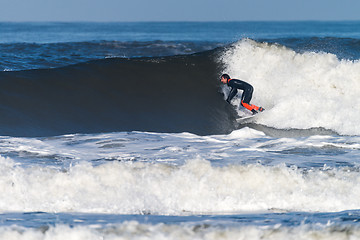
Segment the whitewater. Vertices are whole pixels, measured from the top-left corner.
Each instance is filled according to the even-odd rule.
[[[360,87],[360,64],[358,60],[353,61],[345,59],[339,59],[334,54],[322,52],[317,53],[313,52],[297,53],[293,50],[277,44],[260,43],[247,39],[234,44],[221,58],[225,65],[224,71],[233,76],[250,81],[256,90],[253,102],[263,106],[268,110],[256,118],[257,123],[279,129],[300,129],[323,128],[332,130],[342,135],[360,135],[360,127],[357,123],[359,118],[360,100],[357,95]]]
[[[360,104],[358,96],[360,81],[360,35],[358,22],[235,22],[223,23],[0,23],[0,50],[0,235],[2,239],[306,239],[360,239],[360,165],[360,129],[358,124]],[[240,93],[230,105],[225,100],[229,90],[218,81],[223,72],[254,85],[253,103],[265,107],[265,111],[246,121],[236,122],[244,110],[239,108]]]
[[[360,148],[357,137],[345,137],[314,136],[293,140],[285,138],[276,139],[266,136],[261,132],[246,128],[232,132],[230,135],[219,135],[203,137],[191,134],[120,133],[86,136],[75,135],[27,142],[27,139],[3,139],[8,144],[1,144],[2,153],[18,152],[23,156],[16,161],[9,158],[1,158],[1,188],[4,190],[0,207],[1,211],[58,212],[69,212],[100,213],[182,215],[190,213],[213,214],[221,213],[277,210],[288,211],[319,211],[328,212],[359,208],[358,198],[360,191],[357,182],[360,177],[357,164],[354,160]],[[30,158],[34,163],[36,159],[45,159],[43,164],[25,163]],[[48,167],[50,158],[54,162],[52,167]],[[336,156],[341,156],[341,163]],[[19,145],[24,147],[16,149]]]
[[[77,134],[46,138],[24,138],[2,137],[0,148],[3,156],[0,160],[1,213],[0,218],[3,225],[0,229],[1,234],[19,239],[39,239],[71,237],[78,239],[96,239],[100,237],[119,239],[126,238],[160,238],[172,239],[180,237],[185,239],[202,238],[207,239],[270,238],[287,238],[295,235],[294,240],[314,236],[346,238],[348,230],[352,236],[358,235],[359,203],[359,166],[357,161],[360,147],[358,136],[339,136],[319,135],[303,137],[270,137],[259,131],[246,127],[226,135],[200,136],[188,133],[170,134],[137,132],[81,135]]]

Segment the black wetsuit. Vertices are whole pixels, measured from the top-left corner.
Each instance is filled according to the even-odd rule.
[[[253,86],[248,83],[241,80],[235,79],[229,79],[227,83],[228,86],[232,88],[231,89],[226,101],[230,103],[230,102],[232,99],[237,93],[238,92],[237,89],[239,89],[243,90],[243,93],[241,99],[244,103],[250,104],[253,92]]]

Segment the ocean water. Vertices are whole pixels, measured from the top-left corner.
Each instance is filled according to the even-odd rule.
[[[161,23],[0,23],[0,239],[332,239],[360,239],[360,128],[358,122],[360,118],[360,22],[167,22]],[[219,83],[219,77],[224,72],[254,85],[253,103],[262,106],[267,110],[245,121],[235,121],[245,111],[238,108],[240,94],[229,106],[225,100],[229,89]]]

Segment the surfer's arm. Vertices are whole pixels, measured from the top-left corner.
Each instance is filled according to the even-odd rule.
[[[237,89],[235,88],[231,88],[231,89],[228,96],[226,100],[229,104],[232,99],[237,93]]]

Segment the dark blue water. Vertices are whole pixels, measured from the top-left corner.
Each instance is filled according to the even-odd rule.
[[[207,224],[212,227],[216,227],[235,226],[239,227],[248,226],[256,226],[260,227],[269,226],[280,224],[285,227],[298,227],[309,223],[313,224],[326,225],[330,220],[333,225],[347,223],[351,225],[357,225],[360,220],[360,213],[357,209],[356,211],[347,211],[335,213],[317,213],[299,212],[283,213],[279,212],[271,213],[260,213],[250,214],[246,213],[227,215],[206,215],[178,216],[150,215],[146,216],[138,215],[97,214],[75,213],[51,213],[39,212],[17,213],[6,213],[0,214],[0,221],[3,226],[21,225],[25,227],[36,228],[55,226],[60,224],[64,224],[72,226],[87,226],[96,224],[105,227],[111,224],[119,224],[130,221],[136,221],[143,224],[177,224],[181,223],[195,226],[198,225]]]
[[[81,22],[77,23],[58,23],[54,22],[46,23],[0,23],[0,43],[17,43],[21,42],[32,43],[84,42],[104,40],[109,41],[131,42],[132,41],[191,41],[189,42],[202,41],[218,42],[227,43],[237,41],[242,38],[261,39],[266,39],[316,37],[360,38],[360,21],[354,21],[332,22],[310,21],[302,22],[164,22],[96,23]]]
[[[52,68],[97,59],[118,57],[165,56],[181,54],[187,54],[209,50],[235,42],[245,38],[285,45],[297,51],[324,51],[336,54],[341,58],[354,60],[359,58],[360,22],[355,21],[337,22],[313,22],[179,22],[121,23],[89,23],[85,22],[77,23],[0,23],[0,70],[12,71],[17,70],[44,68]]]

